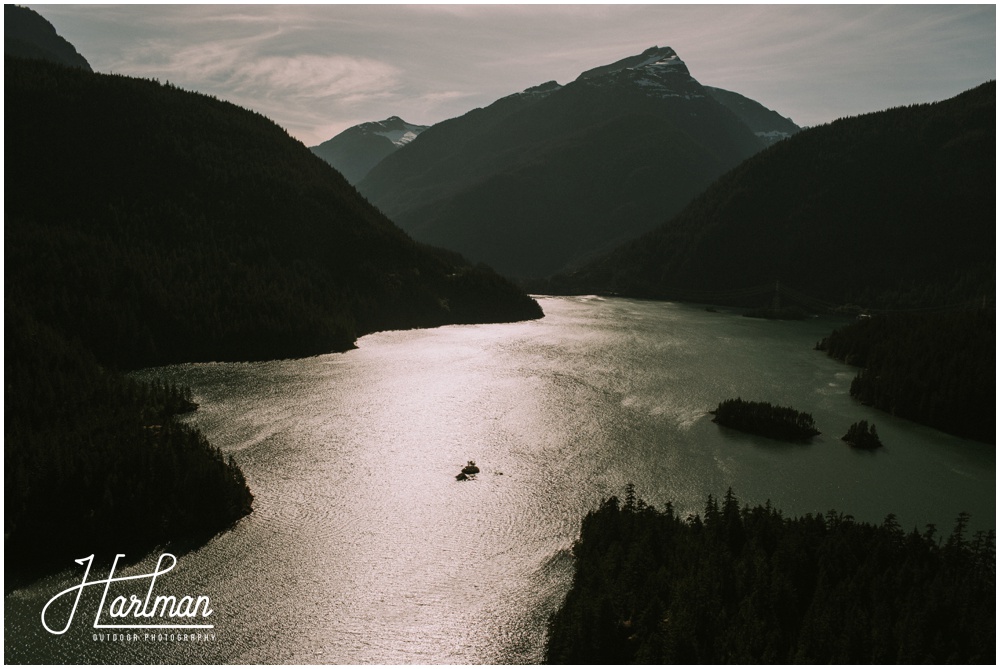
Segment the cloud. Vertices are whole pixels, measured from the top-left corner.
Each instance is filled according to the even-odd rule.
[[[332,96],[363,96],[373,94],[383,94],[400,83],[400,70],[394,66],[369,59],[342,55],[265,56],[249,62],[235,64],[228,76],[235,90],[253,89],[267,91],[269,95],[295,95],[300,97],[321,98]]]
[[[429,124],[453,117],[512,93],[553,79],[565,84],[585,70],[632,55],[654,45],[675,47],[699,82],[740,92],[808,126],[881,107],[946,98],[995,76],[995,6],[742,5],[643,5],[133,5],[111,6],[42,5],[37,8],[98,70],[165,79],[185,88],[215,95],[266,114],[307,143],[318,143],[359,120],[377,120],[396,114],[413,123]]]
[[[369,58],[334,53],[322,54],[268,55],[260,51],[261,37],[198,43],[179,48],[171,41],[147,42],[125,52],[123,60],[131,70],[140,69],[148,76],[172,79],[199,90],[211,89],[220,94],[257,95],[265,97],[294,97],[300,99],[320,99],[331,96],[355,96],[385,92],[399,85],[401,72],[398,67]]]

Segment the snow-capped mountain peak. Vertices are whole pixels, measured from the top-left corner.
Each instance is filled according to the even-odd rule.
[[[645,70],[651,73],[677,73],[690,76],[687,66],[680,58],[673,48],[655,46],[648,49],[641,54],[625,58],[608,65],[602,66],[585,71],[579,76],[578,80],[592,79],[612,74],[626,70]]]
[[[672,48],[654,46],[638,55],[625,58],[611,64],[591,69],[582,73],[576,81],[596,86],[624,82],[639,87],[647,96],[657,98],[678,98],[693,99],[706,97],[706,93],[700,84],[692,77],[686,65]]]
[[[672,48],[668,47],[661,48],[657,47],[653,47],[642,54],[646,58],[639,63],[628,68],[629,69],[658,68],[670,68],[676,70],[683,70],[684,74],[688,74],[687,67]]]
[[[429,127],[408,123],[396,115],[383,120],[366,122],[351,127],[323,143],[311,148],[314,153],[340,171],[350,183],[357,184],[377,164],[384,158],[412,142],[418,135]]]
[[[363,133],[382,136],[388,138],[396,147],[401,147],[407,144],[428,127],[408,123],[395,115],[382,121],[365,123],[357,126]]]

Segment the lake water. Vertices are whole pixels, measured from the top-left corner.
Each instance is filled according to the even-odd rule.
[[[157,583],[158,593],[210,596],[214,640],[175,640],[95,641],[93,594],[84,595],[77,618],[65,635],[51,635],[40,626],[40,610],[54,594],[81,581],[79,567],[4,596],[6,662],[65,663],[534,663],[542,658],[546,620],[568,589],[572,574],[571,550],[583,514],[633,481],[644,500],[659,507],[669,500],[683,512],[701,512],[707,494],[722,496],[730,485],[743,503],[771,502],[791,515],[835,509],[875,523],[894,512],[905,529],[934,522],[946,535],[959,511],[971,512],[973,528],[995,529],[995,447],[945,435],[859,405],[847,393],[856,371],[813,350],[813,344],[842,323],[823,319],[794,322],[761,321],[687,305],[589,297],[540,299],[547,317],[535,322],[380,333],[362,338],[357,350],[307,359],[249,364],[189,364],[139,373],[191,386],[202,408],[190,418],[221,450],[235,455],[255,495],[254,513],[194,552],[180,554],[177,568]],[[786,405],[812,414],[822,434],[806,445],[780,443],[719,427],[707,413],[721,400],[736,396]],[[839,440],[849,425],[862,418],[876,423],[886,448],[860,453]],[[457,482],[454,477],[469,459],[482,469],[474,481]],[[107,577],[111,555],[98,557],[91,579]],[[154,557],[117,574],[152,572]]]

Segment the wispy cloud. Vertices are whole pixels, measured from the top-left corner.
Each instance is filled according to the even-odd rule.
[[[229,69],[226,76],[234,90],[243,91],[251,90],[264,92],[268,95],[294,95],[299,97],[322,98],[329,96],[352,96],[356,98],[370,94],[381,93],[398,85],[400,70],[391,65],[368,59],[342,55],[301,55],[264,57],[249,61],[236,63]]]
[[[260,37],[192,44],[178,48],[173,42],[162,40],[145,42],[130,49],[123,54],[122,65],[128,64],[129,69],[141,68],[147,76],[178,78],[195,87],[209,86],[241,95],[251,94],[266,97],[290,95],[300,99],[321,99],[331,95],[354,96],[383,92],[399,85],[401,70],[396,66],[369,58],[334,53],[326,54],[265,55],[260,52],[260,46],[266,39]]]
[[[319,143],[356,122],[396,115],[423,125],[456,116],[516,91],[553,79],[565,84],[582,71],[635,53],[654,45],[674,47],[700,82],[742,92],[806,126],[889,106],[945,98],[995,76],[995,6],[741,5],[140,5],[100,6],[40,5],[35,8],[80,50],[96,69],[163,79],[261,111],[309,144]]]

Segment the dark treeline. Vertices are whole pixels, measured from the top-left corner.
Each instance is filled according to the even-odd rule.
[[[215,533],[250,511],[252,497],[240,469],[192,429],[176,422],[173,417],[194,407],[188,391],[164,384],[139,382],[99,366],[94,357],[77,342],[69,341],[7,300],[5,307],[5,451],[4,474],[5,533],[5,574],[28,577],[49,569],[72,567],[72,560],[97,552],[132,554],[172,540],[201,540]]]
[[[816,429],[812,415],[787,407],[775,406],[768,402],[760,402],[748,401],[737,398],[720,402],[717,408],[711,412],[714,416],[713,421],[724,426],[776,439],[791,440],[806,440],[821,433]]]
[[[909,313],[879,314],[860,319],[836,331],[817,345],[832,357],[863,368],[851,384],[850,394],[862,402],[893,414],[961,436],[995,444],[995,312],[992,308],[921,314]]]
[[[542,316],[538,304],[486,267],[473,266],[457,255],[416,244],[362,198],[336,172],[267,118],[222,101],[146,80],[87,72],[44,62],[5,57],[5,521],[7,570],[40,567],[42,559],[62,565],[93,552],[124,552],[212,534],[249,511],[251,497],[239,469],[207,443],[202,435],[170,418],[190,405],[184,391],[130,381],[120,371],[174,362],[272,359],[347,350],[361,334],[383,329],[516,320]]]
[[[841,512],[786,518],[769,504],[741,508],[731,489],[721,502],[709,496],[704,514],[681,518],[669,503],[662,512],[644,504],[630,488],[624,503],[613,497],[584,519],[580,539],[575,546],[576,570],[570,592],[550,622],[545,661],[552,663],[737,664],[833,663],[838,664],[945,663],[993,663],[995,659],[995,533],[967,534],[968,514],[961,514],[951,535],[937,538],[934,527],[906,533],[891,515],[880,525],[857,522]]]

